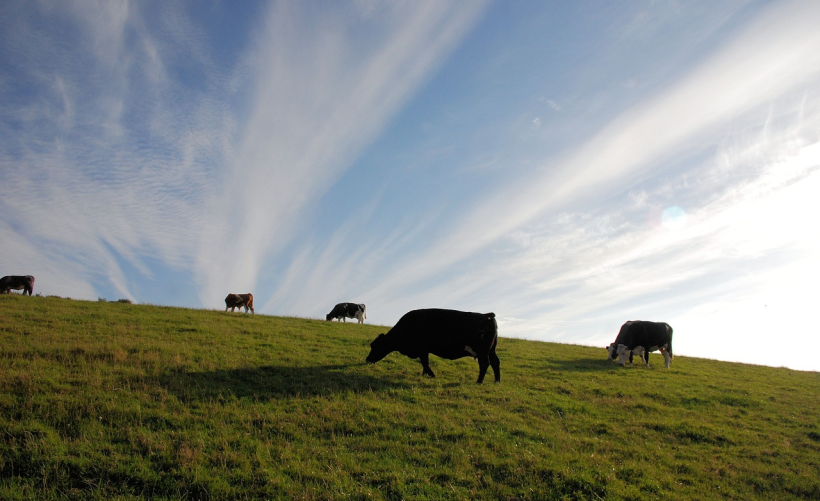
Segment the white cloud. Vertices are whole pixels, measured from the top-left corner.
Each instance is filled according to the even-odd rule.
[[[796,90],[812,85],[820,74],[820,31],[816,30],[814,20],[820,16],[820,4],[813,2],[791,2],[773,6],[766,10],[733,40],[675,85],[659,95],[648,99],[613,120],[595,136],[560,158],[549,161],[539,172],[516,179],[491,197],[482,198],[468,215],[455,223],[449,237],[430,246],[430,251],[422,254],[403,266],[374,291],[379,293],[437,274],[543,214],[621,189],[627,189],[641,176],[653,171],[657,174],[656,166],[691,149],[713,146],[733,122]]]
[[[80,297],[93,298],[95,288],[109,284],[121,297],[134,297],[123,266],[132,266],[148,277],[151,273],[145,259],[158,259],[177,267],[190,260],[202,220],[201,199],[210,196],[205,186],[208,174],[220,152],[215,148],[224,119],[219,104],[191,92],[180,92],[179,84],[164,77],[165,33],[147,30],[140,11],[128,2],[103,2],[100,6],[86,2],[68,2],[41,8],[36,4],[24,4],[15,11],[14,21],[1,37],[18,49],[7,54],[7,62],[18,71],[14,85],[3,85],[2,123],[4,138],[0,188],[5,220],[12,223],[8,231],[38,248],[54,250],[26,256],[28,264],[53,269],[66,258],[75,264],[65,271],[74,275],[68,282]],[[43,28],[59,19],[61,30]],[[213,69],[205,65],[202,72],[207,75]]]
[[[236,158],[224,177],[224,192],[210,212],[211,228],[202,238],[197,267],[203,304],[211,304],[224,294],[226,289],[253,289],[264,262],[287,246],[305,215],[305,209],[332,186],[363,146],[373,139],[388,119],[437,66],[476,20],[483,7],[481,2],[459,7],[448,2],[430,1],[390,5],[389,9],[370,11],[369,25],[356,18],[346,18],[334,9],[307,17],[307,13],[295,4],[277,3],[268,12],[253,58],[260,73],[255,78],[251,112],[236,149]]]
[[[707,175],[723,156],[720,152],[714,158],[689,173],[705,179],[700,186],[690,188],[698,198],[713,198],[695,209],[687,226],[676,231],[644,225],[628,226],[623,231],[601,232],[593,218],[573,218],[570,224],[574,229],[550,227],[545,233],[530,235],[535,243],[531,251],[510,259],[507,267],[493,272],[524,279],[518,285],[530,288],[534,304],[520,301],[526,294],[509,295],[516,302],[498,308],[511,317],[528,318],[532,322],[504,325],[506,334],[538,339],[559,340],[568,332],[576,334],[575,341],[605,345],[623,320],[640,318],[669,321],[677,331],[677,353],[727,360],[743,360],[808,369],[814,366],[806,357],[773,357],[771,352],[750,353],[751,340],[765,341],[774,330],[790,345],[817,344],[806,339],[798,325],[811,324],[811,308],[806,306],[813,285],[820,277],[820,232],[807,216],[820,210],[816,194],[820,188],[820,142],[815,142],[783,156],[781,147],[796,135],[788,132],[767,139],[768,143],[749,144],[749,151],[767,152],[767,158],[755,160],[761,171],[753,170],[715,195]],[[749,166],[748,155],[735,155],[742,162],[732,168],[741,169]],[[816,116],[812,129],[820,125]],[[587,340],[576,337],[586,332]]]

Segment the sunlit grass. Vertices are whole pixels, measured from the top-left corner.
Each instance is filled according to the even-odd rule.
[[[211,311],[33,297],[1,296],[0,313],[0,499],[444,499],[820,499],[820,374],[678,357],[668,372],[657,354],[654,369],[616,367],[600,348],[500,339],[502,383],[476,385],[477,363],[472,360],[447,361],[431,357],[437,379],[422,378],[419,363],[395,353],[373,366],[364,363],[369,343],[384,327]]]

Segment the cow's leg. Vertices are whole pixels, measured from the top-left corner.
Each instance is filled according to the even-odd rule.
[[[492,368],[494,372],[495,380],[496,383],[500,382],[500,361],[494,349],[489,352],[489,361]]]
[[[480,385],[483,381],[490,363],[489,360],[489,356],[478,356],[477,358],[479,365],[479,374],[476,383]]]
[[[429,353],[423,353],[419,358],[421,363],[423,367],[423,371],[422,375],[426,375],[430,377],[435,378],[435,374],[433,372],[430,368],[429,363]]]

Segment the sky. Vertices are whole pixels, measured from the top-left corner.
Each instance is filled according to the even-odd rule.
[[[222,310],[226,294],[253,292],[257,313],[322,319],[337,302],[366,303],[368,323],[390,326],[409,310],[433,307],[496,313],[501,337],[600,346],[602,355],[626,320],[667,321],[674,329],[674,354],[820,372],[820,331],[814,317],[820,272],[820,2],[806,0],[578,1],[574,2],[447,0],[251,1],[8,0],[0,6],[0,275],[35,275],[35,293],[88,300],[109,300]]]

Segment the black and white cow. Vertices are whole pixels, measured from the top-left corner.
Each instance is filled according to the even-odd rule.
[[[231,293],[225,298],[226,308],[226,313],[229,308],[232,313],[235,307],[239,312],[244,307],[246,314],[250,308],[250,311],[255,314],[253,303],[253,296],[251,293],[243,294],[237,294]]]
[[[649,367],[648,354],[653,351],[660,351],[664,358],[666,367],[670,368],[673,356],[672,349],[672,341],[673,329],[669,324],[661,322],[641,321],[628,321],[623,324],[615,341],[607,347],[609,359],[614,360],[618,359],[619,364],[626,365],[627,361],[631,364],[634,355],[638,355],[648,368]]]
[[[418,358],[423,366],[423,375],[436,377],[429,365],[429,353],[446,359],[453,360],[469,356],[478,359],[479,371],[477,383],[482,383],[488,368],[492,366],[496,382],[500,382],[500,361],[496,354],[497,336],[497,325],[494,313],[475,313],[441,309],[423,309],[407,312],[387,334],[380,334],[371,344],[371,350],[365,361],[369,363],[376,363],[395,350],[410,358]]]
[[[0,293],[10,293],[10,290],[23,290],[24,296],[27,292],[30,297],[33,291],[33,286],[35,279],[32,275],[27,275],[25,276],[5,276],[0,279]]]
[[[356,318],[359,323],[363,323],[363,320],[366,319],[366,306],[363,304],[359,304],[347,302],[335,305],[331,312],[326,315],[326,320],[330,321],[334,319],[338,320],[340,319],[346,322],[345,318]]]

